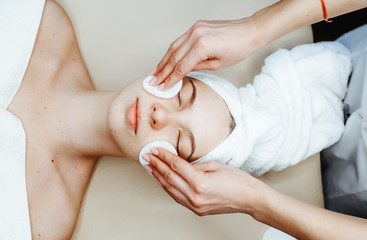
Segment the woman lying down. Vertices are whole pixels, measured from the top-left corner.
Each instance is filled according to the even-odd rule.
[[[8,34],[0,39],[1,54],[0,113],[0,184],[1,190],[0,217],[0,239],[68,239],[72,236],[84,195],[96,162],[100,156],[114,156],[127,157],[137,161],[143,147],[152,142],[158,141],[159,146],[166,146],[188,161],[195,163],[211,160],[235,166],[255,175],[261,175],[267,171],[284,169],[333,144],[339,139],[343,131],[342,100],[346,91],[350,65],[349,52],[341,45],[334,42],[299,46],[290,51],[280,50],[268,57],[260,75],[256,77],[253,84],[239,89],[228,82],[215,76],[197,72],[189,74],[176,88],[167,92],[160,92],[146,84],[143,88],[143,78],[133,81],[120,91],[104,92],[96,91],[81,56],[72,25],[65,11],[55,1],[33,0],[4,1],[0,5],[0,31]]]

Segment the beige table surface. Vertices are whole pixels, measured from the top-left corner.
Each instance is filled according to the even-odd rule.
[[[82,54],[96,86],[100,90],[112,90],[121,88],[130,81],[148,74],[160,60],[171,42],[183,33],[199,19],[236,19],[251,15],[257,10],[274,2],[270,0],[229,0],[225,1],[211,0],[137,0],[133,1],[123,0],[58,0],[70,16],[74,25]],[[73,240],[127,239],[194,240],[226,240],[249,239],[260,240],[264,231],[268,226],[257,222],[248,216],[241,214],[199,217],[172,200],[145,171],[139,164],[127,159],[104,157],[99,161],[86,194],[74,235]],[[260,178],[279,191],[312,204],[323,206],[319,158],[315,156],[281,172],[266,174]],[[311,28],[307,27],[291,33],[277,40],[247,60],[235,66],[214,72],[240,86],[251,81],[259,72],[265,57],[280,47],[289,48],[302,43],[312,42]]]

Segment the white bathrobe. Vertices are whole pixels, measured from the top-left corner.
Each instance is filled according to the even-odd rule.
[[[22,124],[19,119],[7,110],[7,108],[13,99],[20,86],[31,56],[33,48],[42,16],[45,0],[1,0],[0,3],[0,240],[18,240],[31,239],[31,231],[26,188],[25,165],[26,144],[25,139],[25,133]]]

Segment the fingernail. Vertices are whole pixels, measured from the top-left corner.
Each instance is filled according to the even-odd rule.
[[[157,67],[155,67],[151,72],[150,74],[152,75],[157,71]]]
[[[148,155],[145,154],[142,156],[145,161],[149,163],[150,163],[150,159]]]
[[[144,168],[150,173],[152,173],[152,170],[147,164]]]
[[[156,82],[157,78],[155,77],[153,77],[149,82],[150,85],[152,85]]]
[[[165,83],[163,83],[158,86],[158,90],[162,91],[163,87],[164,89]]]
[[[157,149],[153,148],[149,150],[151,151],[150,152],[155,155],[158,155],[159,153],[159,151]]]

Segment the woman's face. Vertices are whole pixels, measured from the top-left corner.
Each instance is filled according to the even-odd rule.
[[[145,91],[142,86],[143,79],[139,79],[132,82],[124,88],[121,91],[111,104],[109,118],[110,129],[113,137],[123,153],[127,157],[138,161],[139,153],[142,147],[151,141],[162,140],[171,143],[176,149],[179,156],[191,162],[205,155],[218,145],[230,134],[232,119],[226,104],[220,96],[208,86],[204,83],[198,80],[187,77],[183,79],[183,85],[181,90],[175,97],[168,99],[159,98]]]

